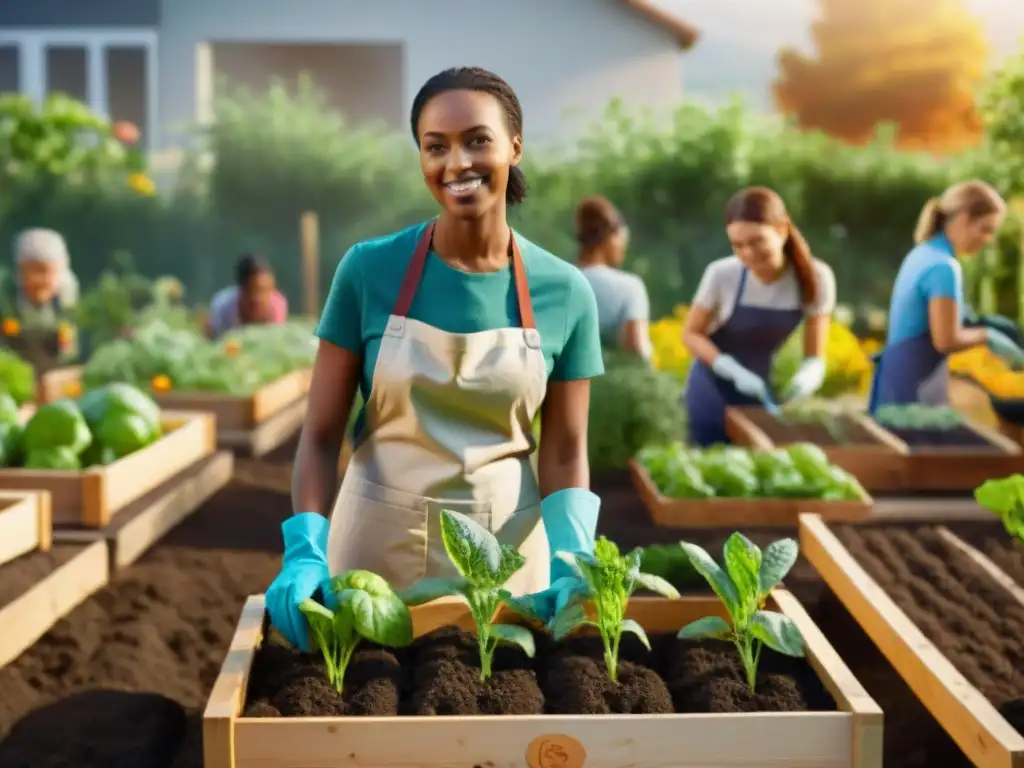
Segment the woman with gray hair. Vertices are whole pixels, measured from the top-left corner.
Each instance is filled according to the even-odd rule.
[[[8,345],[37,367],[46,368],[73,360],[77,355],[77,335],[67,315],[68,310],[77,302],[78,283],[70,269],[68,252],[64,238],[52,229],[34,228],[22,232],[15,240],[14,253],[16,264],[15,296],[13,302],[9,302],[6,314],[4,326]]]

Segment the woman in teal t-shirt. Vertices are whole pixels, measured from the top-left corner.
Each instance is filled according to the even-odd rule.
[[[353,246],[339,264],[317,332],[320,341],[306,418],[296,458],[293,498],[295,515],[283,525],[285,549],[282,571],[266,593],[271,621],[294,643],[308,648],[308,637],[298,604],[326,585],[327,578],[355,568],[373,571],[401,589],[421,580],[459,578],[445,553],[440,530],[440,510],[461,512],[525,555],[528,561],[505,585],[514,594],[536,596],[538,605],[550,606],[566,589],[567,573],[553,585],[551,560],[555,551],[592,551],[599,501],[589,490],[587,446],[589,379],[603,373],[596,303],[592,289],[579,270],[509,229],[505,211],[525,198],[525,180],[519,166],[522,155],[522,112],[513,90],[501,79],[486,70],[458,67],[431,78],[414,99],[411,121],[425,183],[442,210],[435,220]],[[339,452],[356,389],[366,402],[357,420],[354,452],[331,513]],[[540,412],[539,478],[528,461],[537,446],[530,425]]]

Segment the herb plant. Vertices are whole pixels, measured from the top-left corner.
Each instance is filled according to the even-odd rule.
[[[515,547],[500,543],[493,534],[466,516],[449,510],[442,510],[440,527],[444,546],[452,563],[462,578],[455,580],[427,578],[421,580],[399,594],[407,605],[419,605],[446,596],[460,595],[466,600],[477,629],[477,639],[481,665],[480,680],[485,681],[491,676],[494,653],[500,643],[518,645],[531,659],[535,653],[535,642],[531,632],[526,627],[493,623],[497,610],[502,602],[509,604],[513,595],[503,587],[511,577],[524,566],[526,559]]]
[[[611,682],[618,682],[618,661],[621,639],[624,632],[632,632],[650,651],[650,643],[644,630],[635,620],[626,618],[628,602],[636,588],[644,588],[670,598],[679,598],[679,592],[663,578],[641,572],[642,549],[638,548],[627,555],[622,555],[616,544],[602,536],[595,544],[594,555],[560,552],[556,556],[571,566],[582,586],[551,621],[549,629],[556,640],[561,640],[581,626],[588,625],[596,628],[601,635],[607,671]],[[589,618],[583,600],[588,600],[593,604],[595,619]]]
[[[1007,532],[1024,542],[1024,475],[1015,474],[1008,477],[986,481],[975,490],[975,498],[979,505],[999,516]]]
[[[761,651],[764,645],[780,653],[795,657],[804,656],[804,645],[799,630],[787,616],[777,612],[764,610],[765,603],[772,589],[779,584],[798,559],[798,545],[793,539],[785,539],[772,543],[764,551],[737,531],[729,537],[723,548],[724,570],[699,546],[684,542],[680,543],[695,568],[703,576],[724,605],[731,619],[732,624],[717,616],[703,617],[683,627],[677,636],[684,639],[719,639],[732,641],[740,655],[749,689],[754,692]]]
[[[312,634],[323,655],[329,681],[340,693],[343,689],[344,676],[354,651],[363,638],[388,648],[409,645],[413,639],[412,621],[407,607],[384,579],[378,575],[364,570],[353,570],[331,580],[331,587],[338,602],[334,611],[309,598],[299,606],[309,623]]]

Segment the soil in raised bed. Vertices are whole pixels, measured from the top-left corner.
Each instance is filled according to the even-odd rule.
[[[1024,730],[1024,607],[977,564],[941,536],[937,526],[906,527],[889,525],[864,527],[837,526],[835,533],[852,555],[934,645],[1007,719],[1019,732]],[[978,527],[948,526],[952,531],[975,532],[971,538],[981,535]],[[1006,539],[1005,548],[1013,550]]]
[[[0,565],[0,609],[8,605],[83,551],[87,545],[54,544],[49,552],[33,551]]]
[[[886,426],[887,430],[907,444],[911,451],[920,450],[943,449],[976,453],[986,453],[1003,454],[1000,449],[969,428],[961,426],[950,429],[898,429]]]
[[[752,410],[743,413],[755,426],[762,430],[773,443],[780,446],[804,442],[816,444],[823,447],[862,446],[883,446],[882,442],[869,430],[860,423],[846,416],[836,418],[838,434],[833,434],[822,424],[813,422],[781,421],[766,411]]]

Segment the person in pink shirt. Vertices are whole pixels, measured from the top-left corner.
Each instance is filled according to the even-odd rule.
[[[258,324],[282,324],[288,319],[288,307],[286,298],[277,290],[274,273],[265,259],[255,254],[244,254],[236,266],[237,285],[220,290],[212,299],[207,325],[207,332],[210,337],[216,339],[229,330],[243,325]]]

